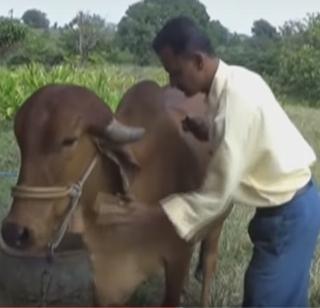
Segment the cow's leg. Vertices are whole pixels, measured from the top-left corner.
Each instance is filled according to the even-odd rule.
[[[183,290],[185,280],[188,273],[192,252],[191,249],[189,252],[177,258],[172,258],[165,261],[165,295],[162,306],[167,307],[175,307],[179,306],[180,302],[181,295]]]
[[[199,249],[199,254],[198,261],[194,275],[194,276],[199,283],[202,283],[203,281],[204,266],[204,262],[205,246],[206,246],[205,239],[201,241]]]
[[[200,262],[202,269],[203,280],[202,282],[201,301],[201,305],[205,307],[209,306],[210,302],[210,296],[212,285],[213,280],[213,276],[215,272],[217,267],[218,255],[218,247],[220,234],[222,229],[223,223],[215,226],[209,233],[202,243],[201,246],[200,258],[201,258]]]
[[[215,272],[217,267],[218,256],[219,240],[224,223],[225,220],[230,213],[233,207],[232,208],[232,204],[227,210],[214,224],[207,234],[205,238],[201,243],[199,259],[199,263],[196,270],[196,278],[201,281],[202,279],[201,305],[205,307],[209,305],[210,300],[210,296],[213,278]]]

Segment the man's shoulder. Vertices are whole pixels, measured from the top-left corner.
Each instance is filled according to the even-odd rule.
[[[248,88],[252,90],[252,86],[253,84],[263,86],[267,86],[266,82],[260,74],[243,66],[235,65],[229,65],[229,86],[235,87],[241,89],[248,89]]]
[[[260,105],[267,101],[276,100],[271,89],[267,83],[261,75],[247,68],[241,66],[233,65],[229,65],[229,76],[226,91],[227,96],[233,100],[239,100],[252,106],[252,107]]]

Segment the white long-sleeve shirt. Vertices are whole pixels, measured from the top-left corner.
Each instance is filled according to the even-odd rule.
[[[161,201],[164,210],[181,237],[187,240],[191,240],[204,228],[227,210],[231,203],[255,207],[267,207],[280,205],[292,199],[297,190],[303,187],[311,178],[310,166],[315,162],[316,158],[314,152],[290,120],[276,99],[268,86],[260,76],[249,70],[236,66],[230,66],[220,60],[208,97],[209,107],[212,111],[210,120],[210,140],[215,150],[210,162],[204,183],[199,191],[181,194],[172,195]]]

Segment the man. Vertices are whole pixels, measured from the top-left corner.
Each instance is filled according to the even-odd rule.
[[[249,234],[254,246],[253,255],[245,276],[244,306],[308,306],[309,272],[320,227],[320,199],[312,179],[310,167],[315,161],[315,154],[280,106],[269,87],[258,74],[241,67],[227,65],[215,55],[209,40],[198,28],[193,21],[185,17],[178,17],[169,21],[158,34],[154,40],[153,47],[169,76],[171,84],[180,89],[188,96],[201,92],[206,93],[209,106],[208,125],[198,119],[186,118],[182,124],[185,130],[190,130],[197,138],[204,139],[208,138],[215,150],[210,162],[206,179],[200,191],[170,196],[156,209],[140,207],[132,203],[133,212],[129,215],[114,217],[115,223],[133,227],[138,224],[143,224],[149,234],[165,226],[174,230],[184,241],[192,241],[210,224],[227,210],[232,203],[256,208],[256,213],[249,225]]]

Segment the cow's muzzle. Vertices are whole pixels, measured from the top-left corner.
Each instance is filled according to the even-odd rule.
[[[91,162],[85,171],[82,177],[78,182],[67,187],[37,187],[21,185],[13,187],[12,192],[12,196],[22,199],[34,199],[38,200],[45,199],[54,199],[69,198],[69,203],[65,214],[56,232],[51,240],[48,244],[48,249],[47,258],[52,259],[54,252],[60,244],[66,232],[72,217],[76,209],[79,205],[83,187],[86,181],[95,167],[97,160],[97,154]],[[0,240],[0,247],[9,254],[19,256],[29,256],[29,252],[24,255],[24,250],[30,247],[30,233],[28,229],[10,222],[4,222],[1,229]]]

